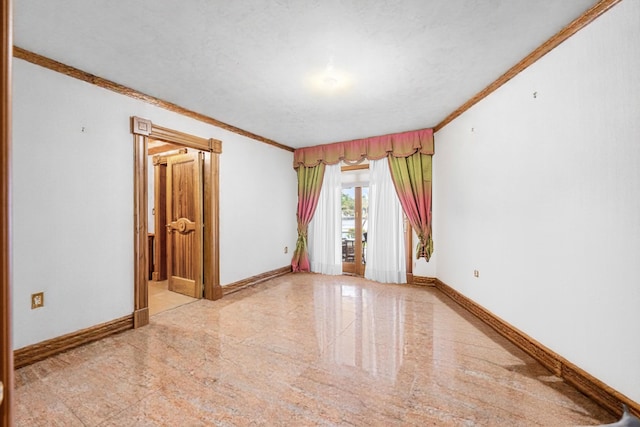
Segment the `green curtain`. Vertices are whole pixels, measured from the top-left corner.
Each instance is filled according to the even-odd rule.
[[[404,212],[418,236],[419,241],[416,250],[416,258],[425,258],[428,262],[433,252],[433,243],[431,230],[432,220],[432,156],[416,152],[415,154],[405,157],[399,157],[389,156],[390,170],[398,196]]]
[[[307,247],[307,238],[308,226],[315,212],[317,205],[323,180],[325,165],[321,163],[313,167],[299,166],[297,170],[298,178],[298,206],[297,211],[298,233],[298,238],[292,260],[292,270],[295,272],[310,271],[310,266]]]

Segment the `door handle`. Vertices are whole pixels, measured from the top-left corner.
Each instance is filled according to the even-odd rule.
[[[0,380],[0,405],[2,404],[4,395],[3,384],[2,380],[1,382]]]
[[[195,231],[196,227],[195,223],[186,218],[181,218],[176,221],[174,221],[166,225],[168,232],[177,231],[181,234],[187,234],[192,231]]]

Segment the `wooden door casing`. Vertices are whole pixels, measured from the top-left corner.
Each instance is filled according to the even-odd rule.
[[[148,267],[147,234],[148,203],[147,191],[148,140],[162,141],[185,148],[191,148],[204,153],[204,165],[203,212],[205,225],[203,231],[205,245],[202,252],[203,260],[203,298],[211,300],[221,299],[223,295],[220,279],[219,255],[220,251],[219,226],[219,159],[222,152],[222,141],[212,138],[203,138],[156,125],[149,120],[140,117],[132,116],[130,122],[134,148],[133,206],[134,280],[134,327],[138,328],[149,324],[148,284],[147,271]]]
[[[0,191],[0,342],[0,382],[3,387],[2,398],[0,398],[0,425],[9,427],[13,425],[12,414],[13,388],[13,355],[11,333],[11,300],[10,293],[11,285],[10,280],[11,254],[10,235],[10,186],[11,118],[11,65],[12,49],[11,0],[2,0],[0,7],[0,19],[2,26],[1,66],[0,71],[2,75],[2,87],[0,91]]]
[[[202,255],[203,243],[202,186],[203,156],[201,152],[194,154],[186,154],[169,157],[167,163],[167,190],[166,194],[167,204],[167,273],[169,284],[169,290],[187,295],[196,298],[202,298]]]

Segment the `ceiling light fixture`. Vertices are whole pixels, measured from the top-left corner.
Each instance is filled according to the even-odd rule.
[[[325,72],[325,77],[323,78],[323,82],[328,86],[332,88],[337,86],[338,82],[339,82],[337,77],[336,74],[333,63],[333,56],[332,56],[329,61],[326,67]]]
[[[335,68],[333,57],[331,57],[324,70],[314,73],[307,78],[307,83],[313,91],[328,94],[333,94],[345,91],[352,86],[352,82],[350,76],[346,73]]]
[[[326,76],[323,80],[324,83],[331,87],[335,87],[338,83],[338,79],[332,76]]]

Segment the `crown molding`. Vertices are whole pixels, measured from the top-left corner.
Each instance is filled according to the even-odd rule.
[[[433,128],[435,133],[476,104],[534,63],[570,37],[593,21],[622,0],[601,0],[537,48],[497,79],[450,114]]]
[[[176,104],[145,94],[136,90],[81,70],[19,47],[14,45],[13,50],[14,57],[65,75],[132,98],[143,101],[147,103],[217,127],[252,139],[287,151],[294,152],[293,148],[264,137],[223,122],[208,116],[180,106]]]

